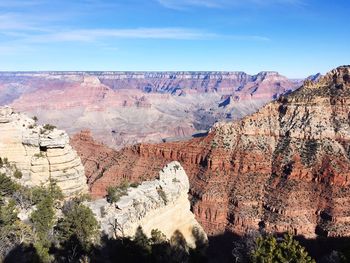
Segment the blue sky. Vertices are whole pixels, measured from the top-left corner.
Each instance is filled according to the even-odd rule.
[[[152,71],[179,70],[208,70],[243,71],[253,74],[265,70],[275,70],[289,77],[302,77],[319,72],[323,73],[337,66],[350,63],[350,44],[349,23],[350,3],[346,0],[188,0],[58,0],[0,0],[0,70],[148,70]]]

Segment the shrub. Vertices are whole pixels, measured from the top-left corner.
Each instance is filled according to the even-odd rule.
[[[304,247],[301,246],[298,241],[294,240],[291,234],[285,234],[283,240],[279,241],[274,237],[270,235],[265,237],[258,237],[256,241],[256,246],[252,253],[252,262],[255,263],[265,262],[268,263],[280,262],[301,263],[316,263],[308,254]]]
[[[119,201],[122,196],[127,195],[127,189],[129,186],[129,185],[126,181],[121,184],[122,185],[116,186],[111,186],[107,187],[107,201],[110,203],[114,203]]]
[[[21,171],[17,169],[16,169],[13,174],[14,177],[18,179],[21,179],[23,175]]]
[[[68,240],[73,240],[75,237],[79,242],[83,249],[83,252],[87,252],[91,246],[96,240],[98,236],[98,230],[99,228],[97,220],[95,218],[93,213],[90,208],[89,208],[78,201],[71,201],[71,204],[69,204],[69,209],[63,209],[64,217],[59,220],[56,228],[56,232],[61,243],[64,244]]]
[[[39,151],[41,152],[34,154],[34,157],[38,158],[42,158],[45,157],[43,153],[44,152]]]
[[[133,183],[132,184],[131,182],[130,187],[137,188],[140,184],[135,182]]]
[[[12,195],[19,187],[16,183],[13,182],[10,178],[5,175],[7,174],[0,173],[0,197],[3,197]]]
[[[46,124],[42,127],[46,130],[47,130],[51,131],[57,128],[56,127],[56,126],[50,124]]]
[[[157,192],[158,194],[161,198],[166,205],[168,201],[167,198],[166,193],[164,191],[160,186],[158,189],[157,187]]]
[[[181,181],[176,178],[173,178],[172,181],[174,183],[179,183]]]
[[[32,221],[36,236],[36,241],[34,245],[37,252],[39,262],[51,262],[51,258],[49,254],[49,249],[51,245],[52,239],[52,232],[55,221],[55,201],[63,198],[63,196],[61,191],[54,181],[50,181],[50,185],[46,188],[42,187],[38,187],[32,190],[33,200],[34,204],[36,204],[36,210],[33,211],[30,217],[31,221]]]
[[[156,229],[152,229],[151,232],[151,243],[154,244],[161,244],[169,241],[167,239],[165,235],[166,234],[163,234],[160,230]]]

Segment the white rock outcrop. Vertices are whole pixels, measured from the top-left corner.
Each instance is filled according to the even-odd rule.
[[[69,138],[66,132],[52,127],[48,127],[37,125],[35,121],[20,113],[15,113],[10,107],[0,107],[0,158],[7,158],[10,163],[15,165],[22,172],[23,177],[17,181],[24,185],[31,186],[44,185],[48,183],[50,179],[55,180],[65,196],[70,196],[86,192],[88,189],[84,172],[84,168],[79,157],[69,144]]]
[[[99,199],[87,204],[93,211],[101,225],[102,230],[110,236],[118,235],[119,236],[133,236],[140,225],[145,234],[150,237],[152,229],[158,229],[169,238],[173,235],[176,230],[180,231],[190,246],[195,246],[195,239],[192,234],[193,229],[196,228],[206,237],[204,231],[200,225],[196,220],[194,215],[190,209],[190,203],[188,199],[189,183],[187,175],[179,162],[171,162],[160,171],[158,180],[149,181],[145,181],[135,188],[130,187],[126,195],[121,197],[116,203],[110,204],[104,199]],[[113,225],[118,229],[114,230]]]

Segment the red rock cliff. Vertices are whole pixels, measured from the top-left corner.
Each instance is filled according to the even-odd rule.
[[[120,182],[124,178],[134,181],[155,177],[160,167],[171,160],[177,160],[181,162],[190,178],[193,209],[198,221],[202,224],[208,234],[220,233],[226,230],[242,233],[248,230],[263,227],[268,231],[279,232],[289,231],[311,237],[317,234],[332,236],[350,236],[350,217],[348,206],[350,199],[350,75],[350,67],[339,67],[320,79],[317,83],[306,82],[302,88],[267,105],[258,112],[237,122],[215,125],[207,137],[193,139],[186,142],[138,145],[116,152],[96,143],[82,134],[74,136],[74,144],[84,162],[93,195],[98,196],[104,195],[106,186]]]

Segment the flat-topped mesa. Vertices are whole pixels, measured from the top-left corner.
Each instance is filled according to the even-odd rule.
[[[55,180],[65,196],[70,196],[86,192],[87,188],[86,180],[84,172],[84,168],[79,157],[69,144],[69,138],[66,132],[57,129],[53,126],[49,125],[37,125],[35,120],[19,113],[15,113],[10,107],[2,107],[0,110],[0,158],[7,158],[10,164],[14,164],[22,173],[23,177],[17,180],[21,184],[29,186],[36,186],[49,183],[50,179]]]
[[[111,236],[133,236],[140,225],[145,234],[150,237],[152,229],[158,229],[166,235],[170,240],[175,231],[180,231],[190,246],[194,247],[196,242],[193,232],[196,229],[202,233],[205,239],[206,235],[193,214],[190,209],[190,202],[188,198],[189,186],[189,180],[182,166],[177,162],[171,162],[162,169],[159,173],[159,179],[143,182],[135,188],[131,187],[127,189],[127,194],[123,196],[115,203],[110,204],[104,199],[99,199],[89,203],[88,204],[91,208],[100,222],[102,230],[107,234]]]

